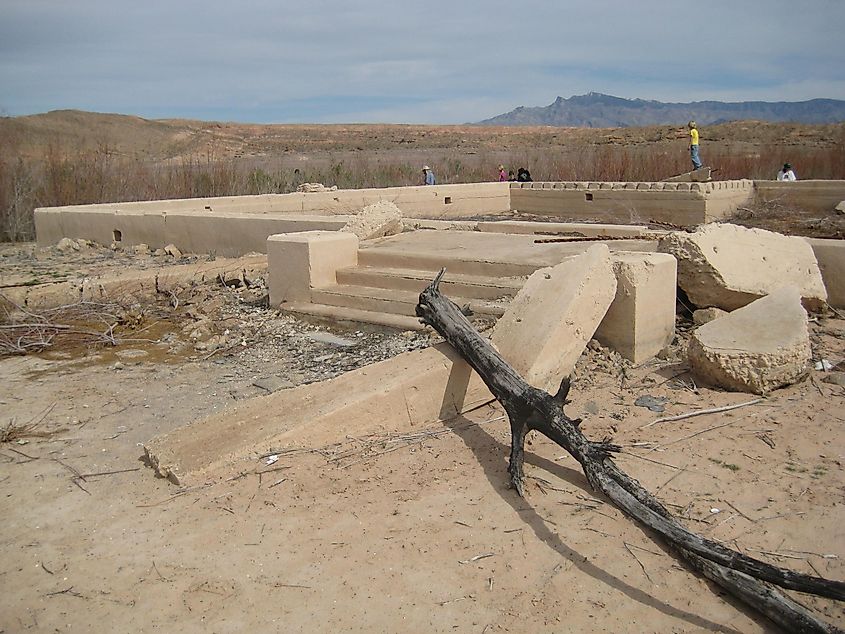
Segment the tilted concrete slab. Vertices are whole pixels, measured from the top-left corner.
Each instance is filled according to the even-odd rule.
[[[673,232],[660,241],[660,251],[672,254],[678,259],[678,283],[696,307],[716,307],[730,311],[741,307],[781,286],[793,285],[800,289],[806,306],[812,310],[820,310],[824,305],[827,295],[813,250],[805,240],[759,229],[751,229],[729,224],[712,224],[701,227],[695,233]]]
[[[830,306],[840,309],[845,308],[845,240],[806,238],[812,249],[817,261],[828,296],[827,300]]]
[[[672,255],[660,253],[614,253],[612,257],[613,269],[617,283],[615,297],[595,334],[596,339],[636,364],[645,362],[671,343],[674,336],[676,308],[677,262]]]
[[[801,303],[801,293],[797,288],[787,286],[696,329],[690,341],[688,352],[691,367],[697,375],[707,381],[731,390],[762,394],[797,381],[807,374],[811,352],[806,313]]]
[[[156,436],[143,445],[151,464],[159,474],[180,485],[192,485],[202,482],[233,462],[290,446],[311,445],[331,442],[350,434],[355,435],[404,429],[435,420],[446,420],[492,400],[492,396],[481,380],[447,343],[422,350],[410,352],[342,375],[333,379],[280,391],[245,401],[223,412],[192,422],[169,433]]]
[[[550,268],[540,269],[530,276],[505,313],[498,321],[491,336],[491,341],[501,354],[528,383],[538,388],[555,393],[561,381],[570,374],[578,359],[604,317],[616,293],[616,281],[607,245],[599,244],[592,246],[583,254]]]

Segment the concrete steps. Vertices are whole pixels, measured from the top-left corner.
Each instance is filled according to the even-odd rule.
[[[304,302],[288,302],[279,306],[282,310],[298,314],[307,315],[333,321],[348,322],[361,322],[403,330],[422,331],[426,328],[416,317],[337,306]]]
[[[420,294],[415,292],[364,286],[339,284],[331,287],[312,290],[311,303],[345,307],[375,312],[412,316]],[[481,315],[498,317],[503,314],[510,298],[501,302],[495,302],[490,300],[453,296],[450,298],[461,307],[468,305],[472,312]]]
[[[367,266],[358,266],[337,271],[337,280],[339,284],[391,289],[419,293],[431,282],[437,271],[429,270],[416,270],[404,268],[387,268]],[[505,297],[513,297],[523,285],[526,277],[497,277],[459,274],[448,271],[441,282],[441,289],[448,294],[467,298],[496,300]]]
[[[337,285],[311,290],[311,302],[289,302],[280,306],[284,310],[333,320],[365,322],[405,330],[424,330],[414,314],[419,294],[432,280],[436,272],[429,270],[359,266],[337,270]],[[447,273],[440,286],[460,307],[468,306],[472,313],[481,317],[500,317],[513,297],[525,282],[523,277],[497,277],[451,273]]]
[[[364,267],[394,269],[399,268],[436,273],[442,267],[447,268],[447,273],[473,276],[504,277],[528,276],[540,267],[537,264],[479,260],[470,255],[465,259],[455,255],[439,252],[409,251],[398,246],[394,248],[360,248],[358,255],[358,265]]]

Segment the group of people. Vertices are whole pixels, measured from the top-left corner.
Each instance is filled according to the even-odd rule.
[[[699,131],[695,121],[689,121],[688,125],[689,147],[690,157],[694,170],[702,169],[703,165],[699,152],[700,138]],[[533,182],[529,171],[525,167],[520,167],[516,175],[511,171],[506,171],[504,165],[499,164],[497,177],[499,182]],[[778,181],[796,181],[797,177],[791,164],[786,162],[776,176]],[[423,168],[423,185],[434,185],[436,181],[434,174],[427,164]]]
[[[511,181],[516,182],[534,182],[528,169],[520,167],[516,175],[511,171],[509,172],[505,171],[504,165],[499,165],[498,172],[498,180],[501,182]],[[424,165],[422,169],[423,177],[422,185],[435,185],[437,181],[434,174],[429,165]]]

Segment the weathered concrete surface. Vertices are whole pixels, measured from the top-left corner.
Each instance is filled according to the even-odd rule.
[[[694,372],[703,379],[731,390],[762,394],[797,381],[807,374],[811,353],[806,312],[802,306],[800,290],[788,286],[775,290],[770,294],[705,325],[694,331],[688,350],[690,364]]]
[[[784,285],[793,285],[800,289],[806,308],[816,311],[822,309],[828,297],[813,250],[805,240],[759,229],[750,229],[726,223],[705,225],[693,233],[673,232],[660,241],[658,250],[674,255],[678,260],[678,283],[696,307],[717,307],[731,312]]]
[[[617,281],[615,297],[595,333],[595,338],[605,345],[617,351],[624,357],[638,364],[650,359],[672,342],[674,333],[677,278],[676,259],[669,254],[657,253],[613,253],[612,258],[613,270]]]
[[[368,240],[401,233],[403,228],[402,215],[400,209],[393,203],[389,201],[379,201],[365,207],[362,211],[354,216],[340,231],[354,233],[360,240]]]
[[[157,291],[173,290],[188,283],[205,281],[224,275],[245,273],[251,277],[263,274],[267,268],[267,258],[261,255],[231,259],[219,258],[212,262],[184,264],[175,264],[172,260],[144,271],[112,272],[96,276],[82,276],[76,279],[57,283],[49,283],[32,286],[18,286],[3,289],[3,293],[11,302],[31,308],[47,307],[85,300],[99,301],[107,299],[118,301],[128,301],[133,298],[146,297],[155,297]]]
[[[310,301],[312,289],[328,287],[337,284],[336,273],[338,269],[357,265],[358,238],[352,233],[313,231],[273,235],[267,239],[267,254],[269,273],[269,299],[271,305],[276,306],[286,301]]]
[[[156,436],[143,445],[152,466],[159,474],[181,485],[192,485],[202,482],[218,470],[236,461],[290,446],[327,443],[346,436],[403,429],[426,422],[448,419],[494,399],[483,382],[447,343],[425,349],[404,353],[396,357],[349,372],[333,379],[279,391],[243,402],[223,412],[192,422],[169,433]]]
[[[616,281],[609,251],[606,245],[596,244],[585,253],[550,268],[540,269],[531,275],[494,328],[491,341],[501,354],[529,384],[552,393],[556,392],[562,379],[569,375],[587,343],[592,337],[607,312],[616,292]]]
[[[759,204],[775,203],[779,205],[810,211],[828,213],[841,201],[845,198],[845,180],[801,180],[793,182],[765,181],[754,181],[755,200]]]
[[[481,221],[477,223],[477,229],[482,232],[496,233],[545,235],[551,237],[556,235],[593,237],[602,236],[617,238],[640,238],[644,236],[659,235],[666,232],[657,232],[642,226],[636,225],[568,222],[570,223],[548,222],[537,222],[518,220],[504,220],[500,221]]]
[[[845,240],[806,238],[807,242],[810,244],[818,264],[828,296],[827,300],[830,306],[841,309],[845,307]]]
[[[711,176],[712,168],[706,166],[695,170],[665,179],[664,182],[706,182],[711,180]]]
[[[701,326],[725,315],[729,313],[716,307],[709,307],[711,308],[698,309],[694,311],[692,316],[694,325],[697,326]]]

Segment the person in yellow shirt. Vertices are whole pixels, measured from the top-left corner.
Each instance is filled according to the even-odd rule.
[[[690,121],[688,124],[690,140],[689,148],[690,150],[690,155],[694,170],[701,169],[702,165],[699,153],[699,132],[695,121]]]

